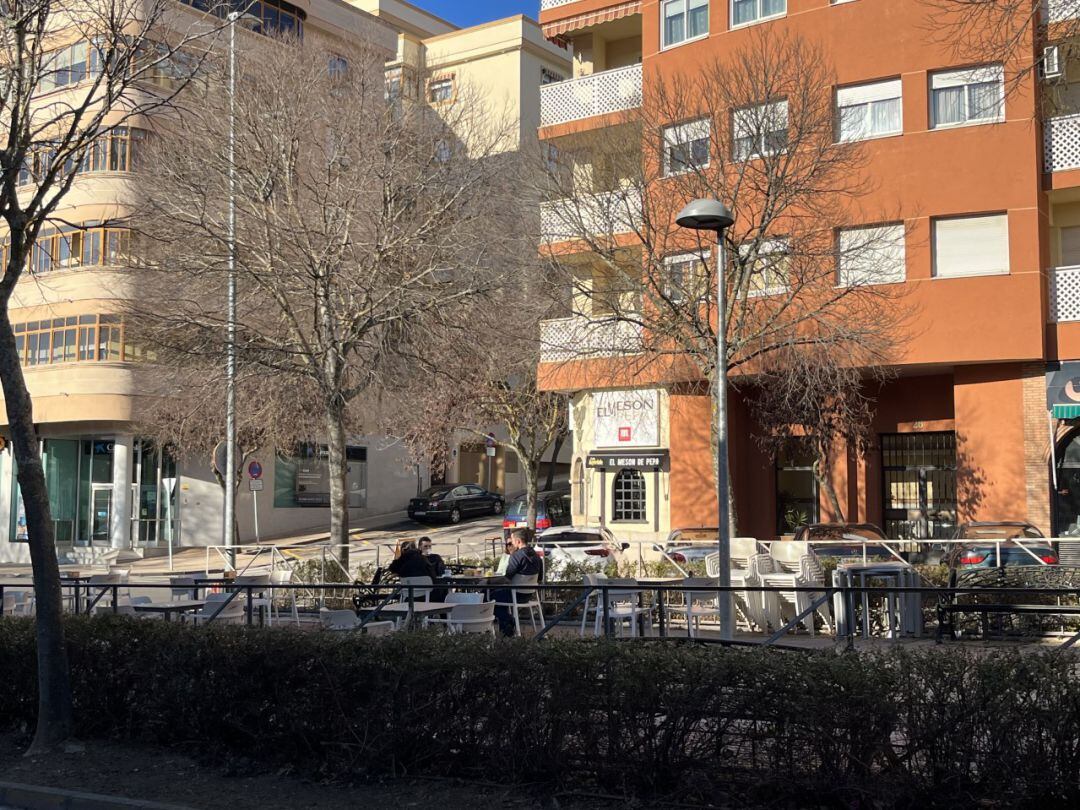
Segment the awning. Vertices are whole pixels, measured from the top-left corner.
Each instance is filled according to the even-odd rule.
[[[544,25],[543,33],[546,38],[553,39],[569,31],[580,29],[640,13],[641,9],[641,0],[633,0],[601,10],[580,15]]]
[[[1060,419],[1067,419],[1080,418],[1080,404],[1053,404],[1053,417]]]

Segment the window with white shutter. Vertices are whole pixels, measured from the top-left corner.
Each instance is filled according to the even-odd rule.
[[[710,122],[707,118],[667,127],[663,132],[664,147],[664,175],[672,175],[693,169],[706,167],[709,163]]]
[[[854,141],[902,133],[902,91],[900,79],[884,81],[839,88],[836,94],[838,121],[838,141]]]
[[[787,99],[746,108],[735,110],[732,117],[733,133],[733,157],[740,161],[781,152],[787,147],[788,135],[788,104]]]
[[[952,277],[1009,273],[1008,238],[1008,219],[1006,214],[997,214],[938,219],[934,220],[932,226],[933,233],[934,273],[935,277]]]
[[[838,281],[841,286],[851,286],[903,282],[906,276],[905,230],[903,224],[892,224],[840,230],[838,242]]]
[[[930,80],[931,128],[937,128],[971,124],[994,123],[1004,120],[1004,91],[1003,68],[1000,64],[933,73]]]
[[[1060,266],[1080,266],[1080,227],[1075,226],[1073,227],[1064,227],[1060,229],[1060,245],[1061,259]]]

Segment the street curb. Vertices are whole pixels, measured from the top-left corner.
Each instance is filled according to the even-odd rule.
[[[47,787],[0,781],[0,806],[7,806],[21,810],[196,810],[192,807],[90,793]]]

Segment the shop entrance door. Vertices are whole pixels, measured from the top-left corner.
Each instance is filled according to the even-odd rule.
[[[110,545],[111,529],[113,484],[91,484],[89,507],[90,508],[89,523],[91,529],[91,543],[95,545]]]
[[[884,434],[880,436],[883,477],[883,528],[887,537],[897,539],[948,539],[956,528],[956,447],[955,432]]]

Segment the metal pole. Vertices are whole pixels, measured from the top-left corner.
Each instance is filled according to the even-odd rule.
[[[258,520],[257,501],[258,490],[252,490],[253,504],[253,517],[255,540],[256,544],[260,542],[260,537]]]
[[[726,307],[725,271],[726,267],[723,229],[717,229],[717,349],[716,392],[718,532],[718,583],[721,589],[730,588],[730,516],[727,408]],[[721,639],[728,640],[733,637],[733,623],[732,596],[730,590],[722,590],[718,603],[718,615]]]
[[[227,228],[228,256],[226,402],[226,443],[225,498],[223,522],[224,545],[229,549],[228,553],[231,563],[235,564],[234,535],[236,490],[236,397],[235,386],[237,365],[236,358],[237,305],[236,254],[235,169],[235,32],[238,12],[228,14],[229,29],[228,85],[229,111],[227,157],[228,167],[228,205]]]

